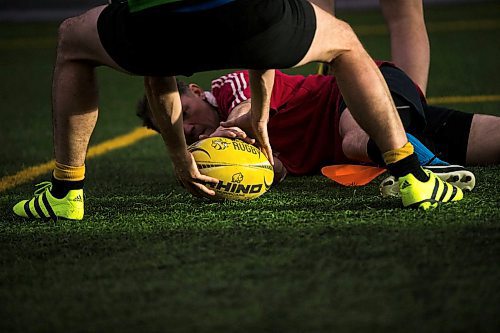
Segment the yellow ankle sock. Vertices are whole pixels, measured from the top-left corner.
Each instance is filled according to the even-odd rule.
[[[85,177],[85,165],[80,166],[76,167],[63,164],[56,162],[55,167],[53,173],[54,178],[58,180],[67,181],[82,181]]]
[[[409,142],[408,142],[402,147],[397,149],[387,151],[387,152],[383,153],[383,157],[384,161],[387,165],[390,164],[395,163],[413,154],[414,153],[414,149],[413,145]]]

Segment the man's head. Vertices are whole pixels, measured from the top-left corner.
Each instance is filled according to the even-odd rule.
[[[187,143],[190,144],[199,140],[199,136],[203,134],[209,135],[216,130],[219,125],[220,118],[216,108],[207,102],[204,90],[195,84],[186,84],[178,80],[177,84],[181,99],[183,119],[183,128]],[[143,120],[143,126],[159,132],[158,126],[153,116],[146,95],[138,102],[136,114]]]

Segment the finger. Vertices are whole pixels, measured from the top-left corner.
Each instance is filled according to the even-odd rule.
[[[201,193],[199,193],[199,190],[193,185],[194,183],[187,181],[179,179],[178,178],[180,185],[181,183],[181,187],[183,187],[187,192],[196,197],[201,197]]]
[[[252,145],[255,144],[255,139],[248,137],[244,138],[243,141],[247,143]]]
[[[243,131],[238,127],[236,126],[231,126],[229,127],[224,127],[222,130],[228,131],[241,132]]]
[[[238,135],[239,136],[242,138],[246,138],[247,137],[247,133],[239,128],[236,128],[235,131]]]
[[[256,139],[258,144],[263,150],[263,151],[267,153],[272,152],[272,150],[270,146],[269,139],[267,132],[267,128],[265,128],[262,130],[257,132],[256,135]],[[270,159],[268,155],[268,159]]]
[[[218,179],[208,176],[200,174],[196,180],[195,181],[195,182],[204,184],[209,183],[216,185],[219,181]]]
[[[247,135],[244,131],[237,127],[234,127],[227,129],[236,135],[236,136],[242,139],[246,138],[247,136]]]
[[[272,150],[270,146],[269,145],[265,147],[262,147],[262,150],[264,154],[267,158],[272,166],[274,166],[274,160]]]
[[[189,193],[196,197],[200,198],[202,197],[211,198],[215,195],[215,191],[214,191],[203,185],[203,182],[191,181],[193,182],[184,182],[183,186]]]
[[[214,195],[215,197],[215,191],[211,189],[200,183],[193,183],[193,185],[197,190],[198,195],[200,195],[205,197],[212,198]]]
[[[246,132],[242,130],[238,127],[234,127],[230,129],[236,134],[236,137],[247,143],[252,145],[255,144],[256,140],[248,136]]]
[[[194,186],[196,186],[198,190],[202,192],[201,195],[207,197],[207,194],[209,198],[214,196],[215,195],[215,191],[207,187],[206,184],[213,184],[214,186],[219,183],[219,180],[213,177],[208,176],[201,174],[197,177],[197,178],[194,183]]]
[[[244,142],[253,145],[255,143],[255,139],[254,139],[250,137],[244,132],[240,133],[239,131],[238,134],[238,138]]]
[[[228,131],[217,131],[219,132],[215,132],[210,136],[215,137],[222,137],[231,138],[231,139],[236,137],[237,136],[234,132]]]
[[[270,163],[270,164],[274,166],[274,160],[267,130],[267,124],[259,123],[257,125],[256,135],[257,137],[256,139],[260,146],[262,151],[266,156]]]

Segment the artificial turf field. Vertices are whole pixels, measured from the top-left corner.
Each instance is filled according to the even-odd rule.
[[[34,183],[49,179],[48,171],[33,179],[5,188],[7,177],[52,159],[50,88],[57,23],[5,24],[0,24],[0,143],[0,205],[0,332],[110,332],[160,331],[165,332],[478,332],[500,331],[500,166],[470,168],[477,176],[477,187],[457,204],[444,205],[431,212],[403,209],[398,199],[383,199],[377,194],[381,178],[366,187],[344,188],[319,175],[290,178],[255,201],[214,203],[193,198],[177,185],[160,136],[151,136],[123,148],[110,151],[87,161],[86,216],[82,222],[50,222],[24,221],[13,216],[10,206],[32,194]],[[432,63],[428,94],[433,102],[467,111],[500,114],[500,3],[428,7],[426,14],[432,48]],[[90,145],[96,145],[131,131],[140,124],[134,115],[134,105],[142,93],[142,80],[103,69],[98,71],[101,90],[101,113]],[[389,58],[388,38],[377,10],[339,11],[339,16],[350,21],[371,54],[380,60]],[[205,86],[217,73],[200,73],[190,79]],[[313,65],[294,72],[313,73]]]

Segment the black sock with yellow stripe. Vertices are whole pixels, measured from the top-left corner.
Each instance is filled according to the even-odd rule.
[[[418,180],[424,182],[430,178],[428,176],[421,167],[417,156],[414,152],[413,146],[408,141],[403,147],[385,152],[383,155],[384,160],[389,171],[393,176],[397,178],[402,177],[410,173],[414,175]]]
[[[63,198],[67,195],[70,190],[83,189],[84,183],[85,169],[85,165],[76,167],[72,166],[66,165],[57,162],[52,176],[52,188],[50,192],[54,197],[59,199]]]

